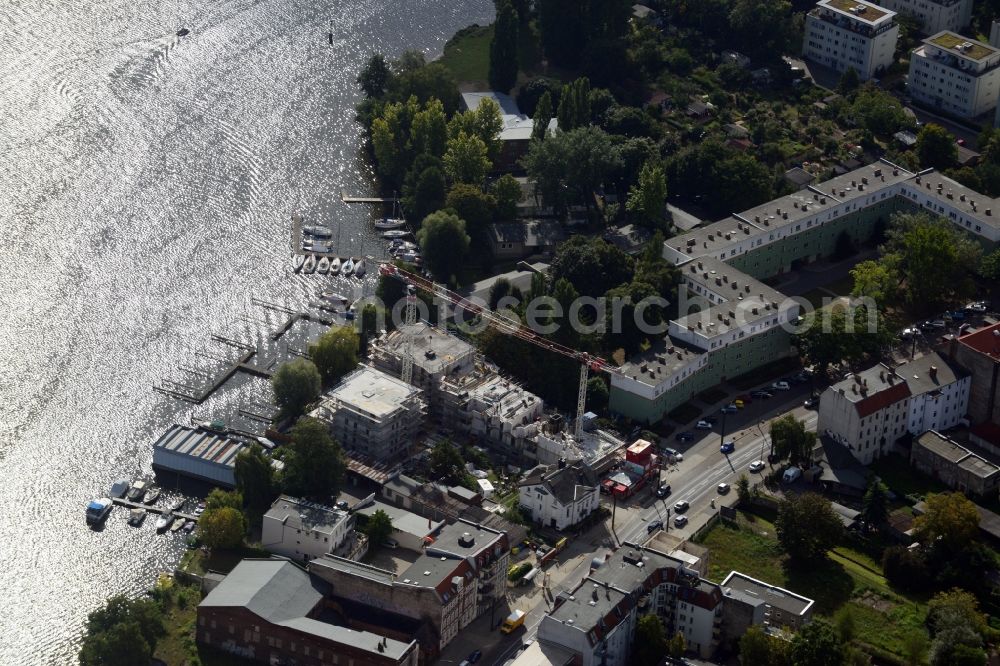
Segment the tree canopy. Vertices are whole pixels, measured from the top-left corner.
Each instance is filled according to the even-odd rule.
[[[430,457],[430,469],[435,479],[443,480],[453,485],[464,485],[466,473],[462,456],[458,449],[446,438],[436,443],[432,449]]]
[[[272,378],[272,386],[276,403],[285,415],[294,416],[301,414],[307,405],[319,397],[322,386],[322,380],[319,372],[313,362],[302,358],[296,358],[280,366]]]
[[[239,510],[227,506],[219,508],[206,509],[199,518],[198,527],[200,541],[209,548],[227,550],[236,548],[242,544],[247,527],[245,518]]]
[[[770,425],[770,436],[775,455],[780,459],[790,459],[792,463],[809,462],[817,437],[815,432],[807,430],[804,422],[796,418],[791,414],[787,414],[772,421]]]
[[[290,431],[292,440],[285,455],[282,482],[286,491],[298,496],[325,500],[336,495],[344,477],[345,465],[340,445],[333,440],[325,424],[317,419],[309,418],[301,418]]]
[[[370,545],[377,546],[385,542],[391,536],[393,529],[391,518],[384,510],[379,509],[368,518],[364,528],[364,533],[368,536]]]
[[[518,34],[519,24],[517,11],[509,0],[497,0],[497,17],[490,46],[489,81],[491,89],[505,93],[509,92],[516,82],[518,71]]]
[[[794,336],[796,346],[805,363],[816,366],[821,375],[832,365],[844,362],[852,366],[880,356],[882,350],[892,343],[895,337],[880,313],[863,305],[845,308],[837,307],[823,309],[807,315],[805,323],[801,331]]]
[[[144,598],[130,599],[122,594],[109,598],[104,607],[93,611],[88,615],[87,629],[79,655],[81,666],[130,666],[149,663],[158,638],[165,632],[164,618],[158,605],[151,599]]]
[[[353,326],[335,326],[327,330],[314,344],[310,345],[309,352],[314,364],[324,380],[329,384],[337,381],[346,374],[357,367],[360,342],[358,333]]]
[[[262,446],[255,442],[238,453],[235,462],[235,478],[237,491],[241,494],[246,506],[248,514],[254,524],[266,512],[278,493],[278,489],[274,469]]]
[[[453,181],[475,185],[480,185],[492,167],[488,154],[487,145],[477,136],[461,131],[455,136],[449,139],[443,161],[446,173]]]
[[[665,175],[661,164],[646,162],[640,172],[638,183],[632,187],[629,193],[626,206],[627,210],[635,215],[640,224],[655,228],[662,228],[666,225],[665,208],[667,193],[667,185]]]
[[[825,559],[827,551],[839,542],[843,533],[843,526],[839,517],[827,499],[815,493],[808,492],[781,500],[775,525],[778,540],[792,559],[801,563],[813,562]]]
[[[867,527],[879,528],[887,521],[889,514],[889,503],[888,488],[878,478],[873,478],[870,482],[863,498],[862,511],[862,517]]]
[[[922,127],[917,136],[916,150],[922,167],[927,168],[944,169],[952,167],[956,163],[958,154],[957,145],[953,136],[943,127],[934,123],[928,123]]]
[[[439,211],[428,216],[417,233],[417,238],[423,251],[427,266],[439,280],[448,281],[457,273],[469,250],[470,238],[466,231],[466,222],[456,215],[445,211]]]
[[[559,211],[564,211],[569,203],[581,203],[591,207],[593,201],[592,194],[605,180],[620,168],[620,157],[610,137],[601,129],[591,126],[587,126],[567,131],[560,131],[542,141],[533,141],[522,162],[530,177],[535,180],[537,188],[545,202]]]
[[[921,541],[930,544],[940,541],[947,547],[954,551],[960,550],[977,537],[979,526],[979,515],[974,503],[957,491],[929,495],[926,500],[927,510],[915,520],[914,526],[916,534]]]
[[[608,290],[628,282],[633,272],[634,260],[624,252],[600,238],[591,238],[581,235],[575,235],[559,246],[550,269],[550,277],[554,282],[564,277],[582,295],[595,297],[604,295]]]
[[[792,640],[791,653],[793,666],[843,666],[843,648],[835,631],[831,625],[824,620],[817,618],[800,628]]]
[[[662,660],[667,651],[668,643],[665,630],[662,622],[656,614],[647,614],[639,618],[636,626],[634,663],[640,666],[657,666]]]

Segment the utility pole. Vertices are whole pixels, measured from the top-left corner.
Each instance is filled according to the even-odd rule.
[[[612,521],[611,527],[613,532],[615,527],[615,521],[617,501],[617,495],[612,486],[611,492],[613,500]]]

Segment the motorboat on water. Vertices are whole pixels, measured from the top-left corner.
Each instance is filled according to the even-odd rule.
[[[315,255],[309,255],[305,261],[303,268],[303,272],[309,274],[315,272],[317,261]]]
[[[121,478],[123,479],[117,479],[112,485],[110,491],[110,497],[115,498],[121,498],[125,496],[130,487],[130,481],[127,479]]]
[[[341,267],[341,261],[339,257],[334,257],[330,262],[329,270],[331,275],[339,274]]]
[[[182,37],[187,36],[190,32],[190,30],[186,28],[180,28],[176,33],[177,38],[178,37]]]
[[[144,509],[136,508],[130,510],[128,521],[129,526],[139,527],[144,521],[148,513]]]
[[[126,497],[129,501],[136,502],[140,502],[142,501],[147,489],[147,481],[139,480],[134,483],[126,495]]]
[[[306,260],[305,256],[301,254],[297,254],[293,256],[293,269],[296,273],[301,271]]]
[[[341,294],[327,291],[320,294],[320,299],[327,302],[345,305],[349,302],[349,299]]]
[[[308,240],[303,243],[303,249],[309,252],[324,254],[333,252],[333,246],[331,242],[327,241],[308,241]]]
[[[155,504],[161,495],[161,491],[159,487],[155,486],[151,486],[146,492],[145,496],[144,503],[149,504]]]
[[[172,511],[167,511],[158,518],[155,527],[158,532],[164,532],[171,526],[174,521],[174,517]]]
[[[316,272],[320,274],[328,274],[330,267],[330,259],[324,255],[317,263]]]
[[[388,218],[388,217],[381,220],[377,220],[374,225],[377,230],[387,230],[398,229],[407,225],[406,219],[396,218]]]
[[[103,522],[107,517],[113,506],[113,501],[109,498],[101,498],[90,501],[87,505],[85,514],[87,524],[92,525],[97,525]]]
[[[383,238],[390,239],[399,239],[407,237],[411,235],[411,232],[407,230],[397,229],[386,231],[381,234]]]
[[[361,258],[355,265],[354,273],[355,277],[360,278],[364,276],[367,271],[364,258]]]
[[[195,529],[196,525],[195,521],[189,520],[183,524],[183,528],[186,533],[191,533]]]
[[[343,263],[341,267],[341,274],[346,277],[350,276],[353,273],[355,266],[354,262],[352,258],[348,257]]]
[[[319,238],[331,238],[333,234],[332,230],[328,227],[316,226],[306,226],[301,229],[306,234]]]
[[[173,522],[170,527],[170,531],[174,533],[179,532],[184,527],[185,523],[184,519],[177,517]]]
[[[413,242],[407,241],[400,239],[396,239],[389,242],[388,250],[403,249],[415,250],[419,248],[418,244]]]

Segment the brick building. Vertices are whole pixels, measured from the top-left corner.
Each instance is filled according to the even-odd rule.
[[[988,422],[1000,424],[1000,323],[960,336],[952,340],[948,354],[972,375],[968,408],[969,419],[973,425]]]

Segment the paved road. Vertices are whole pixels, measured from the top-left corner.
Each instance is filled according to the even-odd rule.
[[[653,488],[641,491],[630,503],[641,502],[641,510],[619,507],[614,533],[620,542],[644,543],[650,536],[646,531],[649,521],[659,518],[667,524],[667,511],[678,500],[687,500],[691,506],[687,513],[690,523],[681,529],[669,525],[669,533],[686,537],[702,525],[712,512],[711,503],[713,499],[732,505],[736,500],[735,484],[742,473],[759,480],[772,469],[769,465],[762,474],[751,475],[747,467],[755,460],[766,459],[769,443],[767,423],[774,418],[790,412],[805,422],[807,429],[815,430],[818,416],[815,411],[806,410],[801,404],[810,392],[808,385],[799,385],[786,392],[779,392],[771,399],[754,401],[739,413],[728,417],[726,440],[736,441],[735,452],[727,456],[720,452],[721,434],[718,425],[711,431],[696,431],[703,436],[683,451],[684,458],[682,462],[667,469],[660,479],[672,485],[672,495],[662,500],[651,497]],[[499,666],[514,657],[524,642],[535,639],[538,626],[548,609],[548,603],[544,599],[528,612],[523,633],[517,632],[497,646],[496,654],[488,654],[483,663]],[[585,557],[571,568],[549,569],[552,599],[561,591],[573,589],[589,572],[591,557]],[[724,481],[735,488],[726,496],[717,495],[717,485]],[[608,549],[600,547],[594,555],[606,553]],[[671,509],[670,522],[675,517]]]

